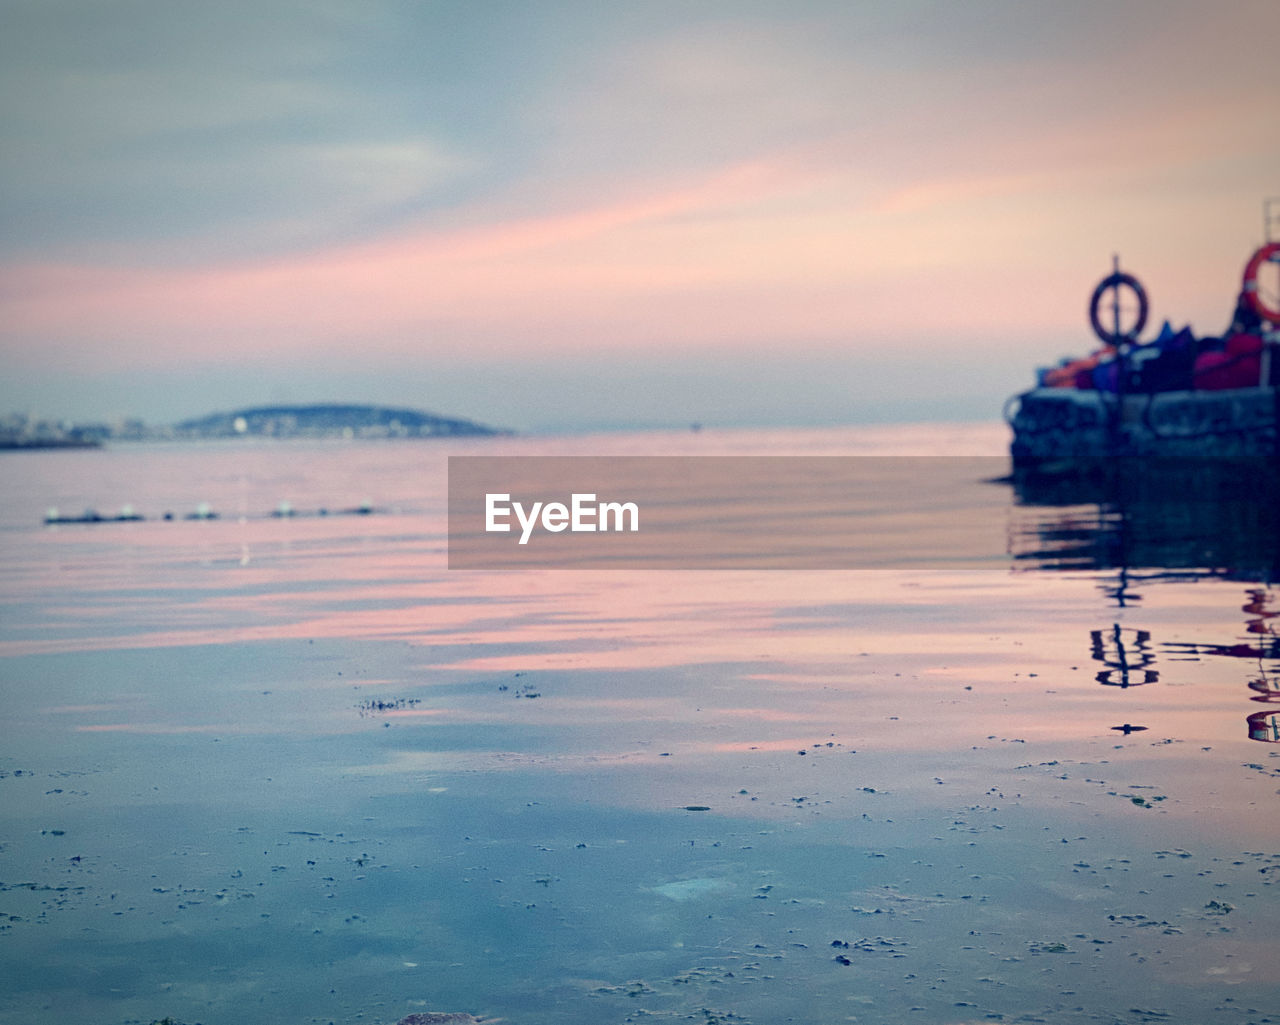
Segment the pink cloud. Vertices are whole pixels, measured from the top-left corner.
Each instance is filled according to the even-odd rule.
[[[179,268],[33,264],[6,267],[6,328],[11,337],[74,341],[105,338],[144,352],[162,335],[178,350],[187,339],[202,345],[216,343],[224,356],[254,352],[266,343],[277,349],[306,348],[313,344],[378,336],[421,339],[424,332],[465,323],[473,330],[511,331],[525,327],[605,318],[630,298],[697,286],[706,273],[687,261],[652,258],[630,265],[616,253],[632,232],[681,218],[723,215],[794,186],[794,171],[760,162],[740,165],[695,181],[568,212],[446,231],[428,231],[274,261]],[[110,359],[118,361],[122,350],[113,347]],[[602,262],[601,251],[615,250]]]
[[[957,142],[944,160],[927,160],[917,133],[955,131],[944,96],[937,114],[906,127],[887,119],[872,129],[812,141],[703,173],[625,185],[568,209],[441,229],[427,229],[278,259],[183,267],[24,264],[3,269],[7,284],[0,305],[10,359],[45,361],[44,350],[90,368],[298,357],[357,351],[366,359],[445,352],[483,359],[532,349],[546,354],[771,344],[783,339],[848,348],[906,334],[962,339],[1077,329],[1089,273],[1104,271],[1112,246],[1123,246],[1169,279],[1189,306],[1182,319],[1205,318],[1229,307],[1243,256],[1217,242],[1238,201],[1234,194],[1211,195],[1191,238],[1172,203],[1210,155],[1229,160],[1252,145],[1240,129],[1258,115],[1250,100],[1223,117],[1215,101],[1180,110],[1164,107],[1135,124],[1123,112],[1094,119],[1081,112],[1048,123],[1035,117]]]

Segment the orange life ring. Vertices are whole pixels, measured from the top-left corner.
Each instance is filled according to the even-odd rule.
[[[1280,324],[1280,307],[1274,307],[1267,304],[1259,293],[1257,277],[1262,264],[1266,262],[1280,263],[1280,242],[1271,242],[1258,249],[1253,255],[1246,266],[1243,277],[1242,292],[1248,303],[1258,315],[1273,324]]]

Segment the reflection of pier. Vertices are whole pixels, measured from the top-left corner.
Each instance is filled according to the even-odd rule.
[[[1017,474],[1012,478],[1016,504],[1009,535],[1009,551],[1017,569],[1051,571],[1115,571],[1101,578],[1098,585],[1116,607],[1129,607],[1140,600],[1136,585],[1213,578],[1248,581],[1244,605],[1246,635],[1232,643],[1164,642],[1159,649],[1172,661],[1226,658],[1251,660],[1257,664],[1247,684],[1251,700],[1271,706],[1247,715],[1249,739],[1280,744],[1280,612],[1269,584],[1280,579],[1280,480],[1272,465],[1205,465],[1149,467],[1134,461],[1117,461],[1112,465],[1050,476]],[[1123,688],[1159,682],[1149,632],[1114,626],[1091,631],[1091,658],[1106,667],[1094,675],[1099,684]],[[1127,724],[1114,728],[1128,735],[1139,728]]]
[[[1259,638],[1238,641],[1232,644],[1204,644],[1184,642],[1170,642],[1163,645],[1165,649],[1185,657],[1197,658],[1202,655],[1231,658],[1257,660],[1264,687],[1268,672],[1264,663],[1268,661],[1280,662],[1280,639],[1271,621],[1280,616],[1280,611],[1272,607],[1275,597],[1267,588],[1255,587],[1246,590],[1246,601],[1240,608],[1249,617],[1245,622],[1245,632]]]
[[[1232,644],[1200,644],[1192,642],[1167,642],[1162,646],[1168,651],[1193,660],[1198,656],[1205,655],[1219,657],[1264,660],[1280,660],[1280,638],[1273,637],[1262,643],[1239,642]]]
[[[1253,581],[1280,580],[1280,479],[1264,467],[1248,473],[1237,466],[1192,465],[1154,468],[1130,462],[1117,464],[1110,472],[1052,476],[1016,475],[1012,480],[1017,509],[1009,537],[1010,553],[1018,567],[1045,570],[1121,570],[1120,588],[1111,595],[1124,605],[1127,585],[1134,580],[1169,580],[1214,577]]]
[[[1199,661],[1203,657],[1253,660],[1257,663],[1254,678],[1247,682],[1250,700],[1272,706],[1246,716],[1249,739],[1270,743],[1280,743],[1280,695],[1280,641],[1274,622],[1280,614],[1273,606],[1275,595],[1263,588],[1251,588],[1246,593],[1246,601],[1241,609],[1251,617],[1245,622],[1248,633],[1263,637],[1231,644],[1201,644],[1190,642],[1165,642],[1160,645],[1162,651],[1178,661]],[[1102,685],[1125,688],[1158,682],[1160,678],[1149,630],[1122,628],[1117,622],[1109,629],[1091,630],[1091,658],[1107,667],[1096,673],[1095,680]],[[1127,735],[1147,728],[1127,724],[1111,727]]]
[[[1158,682],[1159,671],[1149,668],[1156,662],[1151,650],[1149,631],[1143,630],[1133,630],[1123,629],[1116,623],[1111,631],[1091,630],[1091,658],[1109,667],[1096,673],[1095,680],[1104,685],[1124,688]],[[1131,639],[1126,641],[1126,634],[1131,635]]]
[[[1276,633],[1274,621],[1280,616],[1280,611],[1272,607],[1275,597],[1267,588],[1246,589],[1246,601],[1240,608],[1249,617],[1245,622],[1246,633],[1258,638],[1227,645],[1221,644],[1209,645],[1179,642],[1165,644],[1164,648],[1186,658],[1197,660],[1202,656],[1251,660],[1256,662],[1256,675],[1247,684],[1251,701],[1268,704],[1280,703],[1280,637]],[[1249,739],[1280,744],[1280,710],[1272,708],[1255,712],[1247,716]]]

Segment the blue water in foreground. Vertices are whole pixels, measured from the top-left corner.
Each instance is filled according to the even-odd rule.
[[[383,443],[288,442],[122,446],[100,451],[0,453],[0,696],[0,1025],[39,1023],[394,1023],[413,1012],[463,1012],[512,1024],[1022,1022],[1280,1022],[1280,750],[1270,709],[1280,710],[1280,595],[1248,537],[1249,509],[1159,517],[1170,536],[1135,538],[1128,515],[1070,494],[1047,497],[976,479],[939,485],[935,502],[972,512],[976,495],[999,541],[982,570],[903,565],[863,571],[449,571],[446,567],[446,455],[940,455],[1002,459],[1002,427],[920,427]],[[44,526],[45,511],[114,513],[129,502],[146,521]],[[890,542],[908,552],[938,520],[903,509]],[[185,519],[205,502],[220,518]]]

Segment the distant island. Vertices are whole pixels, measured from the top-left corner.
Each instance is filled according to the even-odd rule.
[[[419,410],[355,404],[316,404],[254,407],[181,421],[172,425],[152,426],[133,418],[113,424],[39,420],[16,413],[0,419],[0,449],[94,447],[109,441],[191,440],[237,438],[343,438],[347,439],[477,437],[510,433],[465,419],[443,417]]]
[[[228,413],[218,413],[178,423],[169,429],[175,438],[224,438],[233,437],[316,438],[333,437],[356,438],[406,438],[497,435],[504,432],[469,420],[443,417],[418,410],[367,405],[321,404],[317,405],[256,407]]]

